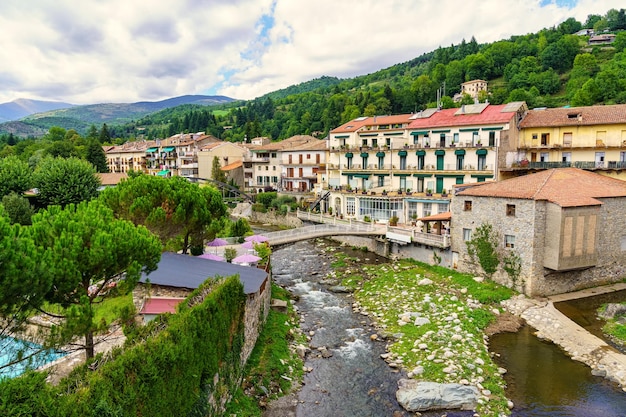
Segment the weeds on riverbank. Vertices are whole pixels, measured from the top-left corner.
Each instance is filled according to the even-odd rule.
[[[500,310],[498,303],[512,295],[513,291],[489,281],[476,282],[472,276],[410,260],[401,260],[392,264],[372,265],[350,265],[344,270],[336,270],[332,273],[345,287],[356,288],[354,308],[370,316],[380,330],[380,334],[389,340],[387,361],[392,366],[405,368],[411,378],[433,382],[470,384],[479,388],[481,396],[477,410],[481,415],[497,416],[510,414],[504,392],[505,384],[499,369],[489,355],[484,329],[495,320]],[[360,273],[355,273],[354,267],[360,268]]]
[[[240,388],[233,394],[233,398],[228,405],[225,415],[241,417],[261,416],[265,404],[271,400],[290,392],[293,386],[301,381],[303,376],[303,361],[291,350],[290,345],[300,343],[305,340],[305,336],[295,330],[299,327],[297,317],[290,303],[287,291],[273,283],[272,288],[272,297],[286,301],[289,309],[286,313],[271,310],[268,315],[267,321],[258,339],[254,349],[247,363],[244,380]]]
[[[611,319],[607,319],[607,323],[603,326],[602,331],[612,339],[616,343],[626,346],[626,325],[623,320],[624,315],[620,316],[617,316]],[[603,306],[598,310],[604,310],[605,306]],[[625,305],[626,303],[621,303]]]

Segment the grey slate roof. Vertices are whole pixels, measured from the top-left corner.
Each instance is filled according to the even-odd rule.
[[[144,273],[140,279],[141,284],[148,281],[152,284],[173,287],[195,289],[209,277],[228,277],[238,274],[240,279],[244,286],[244,294],[256,293],[269,275],[263,270],[258,268],[238,265],[220,261],[214,261],[187,255],[165,252],[162,256],[156,270],[147,275]]]

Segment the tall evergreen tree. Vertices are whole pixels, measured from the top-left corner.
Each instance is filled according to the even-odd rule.
[[[86,160],[88,161],[95,167],[97,172],[101,173],[105,173],[109,172],[106,155],[101,145],[98,141],[94,140],[90,140],[87,146],[86,151]]]
[[[111,142],[111,136],[106,123],[103,123],[102,127],[99,133],[99,140],[102,144]]]

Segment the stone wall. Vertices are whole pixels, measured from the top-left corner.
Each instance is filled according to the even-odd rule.
[[[295,213],[289,213],[284,216],[276,214],[273,212],[264,213],[260,212],[251,211],[250,219],[249,220],[254,223],[264,224],[268,224],[276,226],[280,226],[290,228],[302,227],[302,221],[296,217]]]
[[[257,341],[260,332],[265,322],[270,309],[271,297],[271,275],[268,275],[268,279],[263,283],[257,293],[247,295],[244,320],[245,324],[245,331],[244,329],[245,339],[244,346],[242,350],[242,364],[246,363]]]
[[[497,282],[532,296],[559,294],[619,281],[626,276],[626,243],[626,216],[623,211],[626,206],[626,199],[622,198],[605,199],[596,219],[599,230],[596,246],[597,261],[595,266],[584,269],[565,271],[555,271],[544,267],[546,254],[546,241],[552,245],[553,234],[562,233],[561,223],[548,222],[548,211],[554,208],[552,203],[541,201],[499,198],[458,196],[452,200],[453,226],[451,230],[452,250],[458,257],[457,267],[462,272],[482,274],[469,260],[463,234],[464,227],[474,230],[483,223],[490,223],[498,235],[502,253],[512,250],[521,257],[521,272],[515,283],[504,270],[499,270],[492,278]],[[504,235],[515,235],[515,247],[511,249],[504,248]],[[515,216],[506,216],[506,204],[515,205]],[[464,210],[465,201],[472,201],[472,211]]]

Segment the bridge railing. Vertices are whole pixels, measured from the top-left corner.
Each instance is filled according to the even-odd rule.
[[[321,213],[312,213],[308,211],[297,210],[297,217],[302,220],[314,221],[315,222],[336,225],[342,225],[347,226],[351,228],[361,228],[361,230],[373,230],[381,226],[372,222],[365,222],[350,218],[348,219],[343,219],[336,216],[333,216]]]

